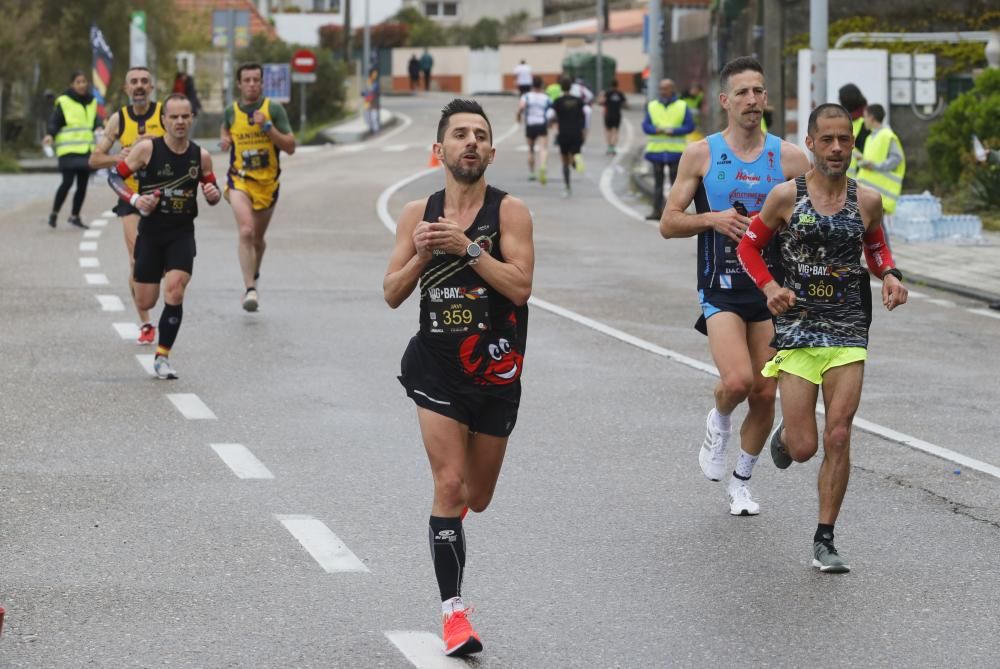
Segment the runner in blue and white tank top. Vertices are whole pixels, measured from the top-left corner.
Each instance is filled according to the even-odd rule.
[[[521,96],[516,121],[524,120],[528,152],[529,180],[535,180],[535,145],[537,140],[540,146],[540,161],[539,180],[544,185],[547,181],[548,135],[548,127],[547,114],[552,102],[548,95],[542,91],[542,78],[536,75],[532,81],[532,89]]]
[[[697,236],[697,283],[702,312],[695,327],[708,336],[710,352],[721,376],[714,393],[714,405],[705,422],[705,434],[698,457],[702,472],[709,480],[721,481],[727,472],[727,449],[733,430],[729,415],[745,400],[750,408],[740,430],[740,453],[726,490],[731,515],[755,515],[760,507],[752,498],[747,482],[773,422],[776,383],[759,375],[762,367],[772,356],[773,325],[766,303],[737,260],[736,248],[753,215],[762,207],[769,191],[780,183],[805,173],[810,164],[800,149],[760,130],[761,118],[767,99],[762,66],[753,58],[738,58],[724,66],[720,76],[720,101],[729,118],[725,131],[688,145],[681,156],[676,183],[672,185],[659,229],[664,238]],[[698,213],[685,213],[692,201]]]

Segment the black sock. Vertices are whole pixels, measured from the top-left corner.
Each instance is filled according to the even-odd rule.
[[[172,305],[165,303],[161,315],[159,322],[159,337],[158,346],[167,350],[171,349],[176,339],[181,323],[183,312],[183,308],[182,304]]]
[[[571,174],[570,166],[563,164],[563,171],[564,181],[567,188],[571,187],[570,186],[570,172]]]
[[[819,523],[814,537],[814,542],[818,542],[822,541],[827,542],[832,542],[834,537],[834,524],[825,524]]]
[[[461,518],[446,518],[430,516],[429,536],[431,553],[442,602],[460,595],[466,557],[464,533]]]

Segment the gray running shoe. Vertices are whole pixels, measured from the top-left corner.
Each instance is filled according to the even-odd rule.
[[[259,304],[257,292],[255,288],[250,288],[246,290],[242,303],[243,309],[248,312],[257,312]]]
[[[714,425],[713,416],[717,411],[713,408],[707,416],[705,436],[699,454],[699,462],[705,477],[712,481],[721,481],[726,472],[726,455],[731,435],[729,431],[724,432],[716,429]]]
[[[850,566],[844,558],[838,554],[836,549],[831,541],[819,541],[814,543],[814,557],[812,565],[825,573],[846,573],[850,572]]]
[[[793,461],[780,441],[779,434],[780,436],[783,426],[783,418],[773,430],[768,439],[770,446],[770,451],[772,459],[776,467],[780,469],[786,469],[791,465]]]
[[[168,357],[159,355],[154,358],[153,369],[159,379],[178,379],[179,377],[177,373],[172,366]]]

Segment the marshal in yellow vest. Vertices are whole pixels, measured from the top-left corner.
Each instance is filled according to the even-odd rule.
[[[883,172],[865,168],[860,169],[857,176],[858,182],[879,192],[882,198],[883,208],[886,214],[893,214],[901,191],[906,165],[905,155],[897,166],[890,172]],[[892,143],[895,141],[902,155],[902,146],[894,132],[888,126],[884,126],[866,139],[863,155],[863,160],[877,164],[886,160],[889,154]]]
[[[70,154],[88,155],[95,148],[95,138],[93,130],[97,113],[97,100],[92,100],[88,105],[84,106],[67,95],[60,95],[55,102],[55,106],[60,107],[64,118],[65,124],[55,136],[54,141],[57,156],[61,157]]]
[[[275,145],[259,125],[251,122],[252,118],[241,109],[238,103],[233,103],[234,120],[229,129],[233,142],[231,150],[230,171],[244,179],[261,182],[271,182],[276,181],[280,173],[279,157]],[[269,98],[265,98],[260,110],[267,120],[271,121]]]
[[[654,126],[658,128],[678,128],[683,125],[688,105],[682,100],[678,99],[668,105],[664,105],[658,100],[653,100],[648,103],[647,110]],[[649,136],[645,151],[647,153],[682,153],[687,145],[687,138],[683,135],[654,134]]]

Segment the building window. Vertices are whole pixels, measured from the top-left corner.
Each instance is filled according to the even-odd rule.
[[[424,4],[426,16],[439,16],[439,2],[425,2]]]
[[[444,2],[443,5],[443,12],[442,12],[444,16],[457,16],[457,2]]]

